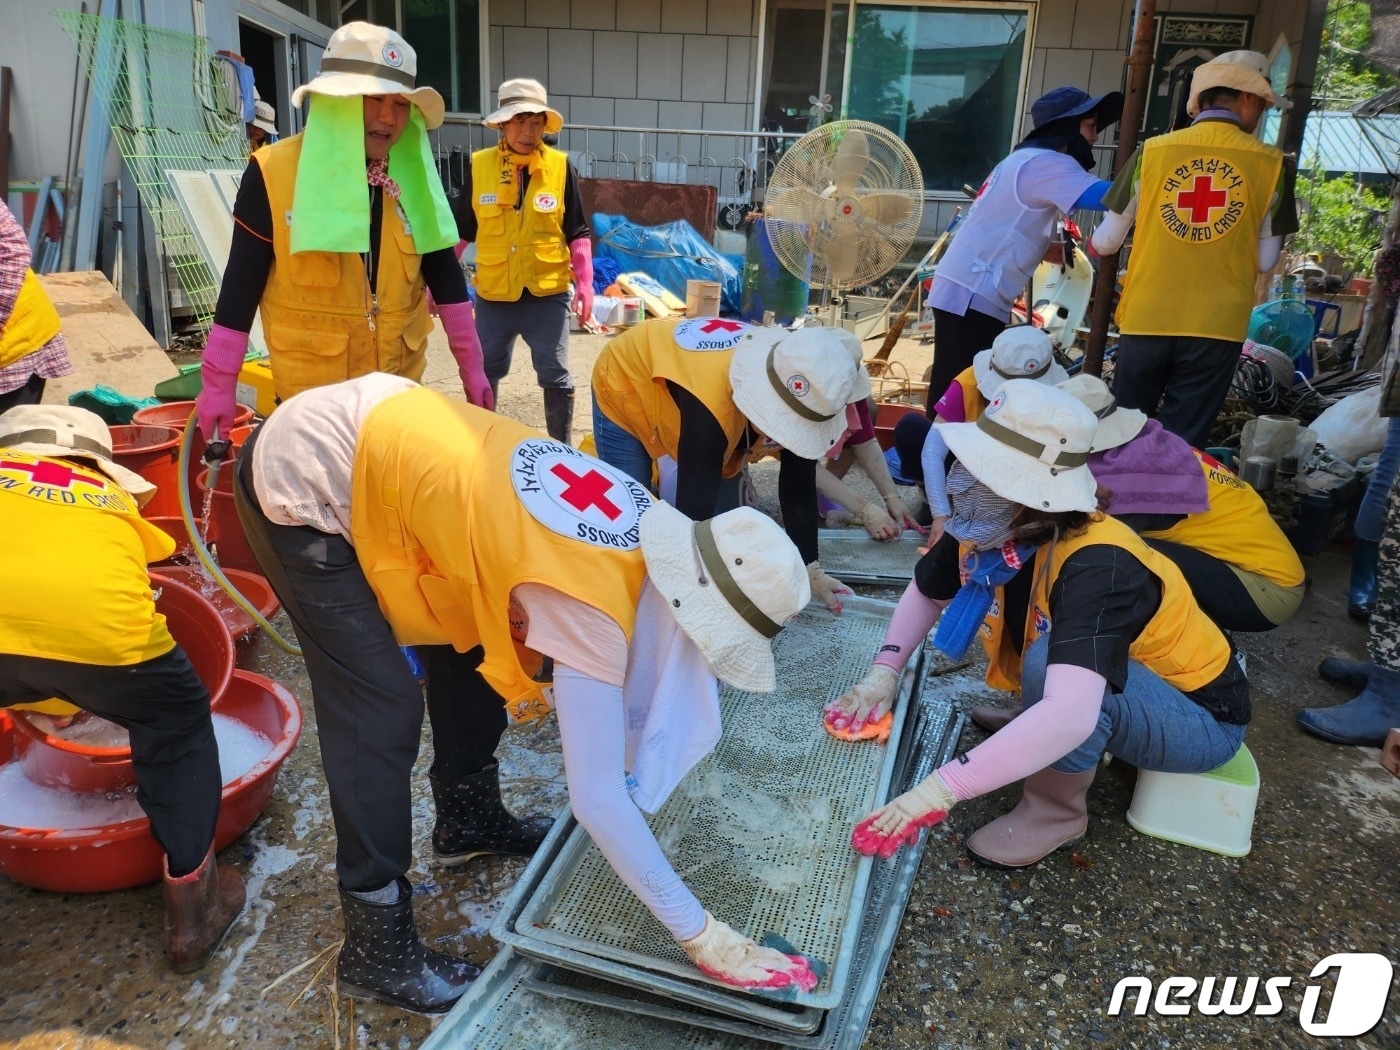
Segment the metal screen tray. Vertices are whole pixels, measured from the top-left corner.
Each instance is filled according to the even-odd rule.
[[[849,828],[887,796],[914,686],[922,677],[922,661],[911,661],[900,687],[889,746],[854,745],[831,738],[821,726],[821,708],[862,678],[886,628],[893,605],[866,599],[849,599],[840,618],[811,605],[774,640],[779,688],[761,696],[727,688],[720,693],[724,733],[714,751],[695,767],[649,824],[680,876],[715,915],[756,939],[772,930],[829,968],[816,988],[790,1001],[819,1010],[839,1004],[850,972],[874,862],[850,850]],[[621,881],[583,831],[572,836],[515,923],[515,933],[608,960],[709,985],[731,999],[734,991],[699,973],[665,930]]]
[[[824,570],[844,582],[900,584],[912,580],[915,565],[921,556],[917,548],[928,541],[921,534],[906,530],[896,539],[888,541],[874,541],[863,528],[822,529],[818,531],[820,561]]]
[[[612,1050],[662,1050],[670,1047],[711,1050],[792,1046],[823,1050],[859,1050],[870,1018],[927,837],[924,832],[915,846],[904,849],[892,864],[882,865],[873,883],[857,956],[854,978],[838,1009],[821,1015],[820,1030],[813,1036],[792,1035],[699,1011],[688,1011],[662,996],[627,997],[614,986],[573,975],[551,965],[532,963],[506,946],[428,1040],[423,1050],[440,1050],[464,1046],[489,1050],[523,1047],[604,1046]],[[909,746],[902,750],[893,791],[913,783],[953,755],[964,719],[947,704],[923,705]],[[564,835],[560,834],[540,849],[552,852]],[[565,811],[559,825],[569,824]],[[501,916],[512,909],[509,900]]]

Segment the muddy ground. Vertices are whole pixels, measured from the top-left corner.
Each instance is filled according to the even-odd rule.
[[[1395,862],[1400,823],[1400,782],[1379,767],[1377,750],[1326,745],[1297,731],[1292,718],[1301,707],[1343,701],[1347,693],[1315,677],[1321,656],[1364,654],[1365,630],[1345,615],[1346,554],[1335,548],[1306,560],[1312,586],[1293,621],[1268,635],[1245,637],[1256,716],[1247,740],[1264,778],[1250,856],[1231,859],[1141,836],[1125,822],[1135,771],[1119,762],[1104,768],[1090,793],[1091,831],[1083,845],[1025,872],[990,871],[968,863],[961,840],[1015,802],[1015,787],[958,807],[930,842],[867,1038],[872,1048],[993,1046],[1266,1047],[1319,1045],[1298,1024],[1300,1002],[1314,964],[1334,952],[1380,952],[1395,960],[1400,880]],[[329,977],[312,966],[263,994],[281,974],[333,946],[340,936],[330,819],[306,677],[300,664],[264,640],[240,664],[277,678],[301,697],[307,717],[302,741],[285,766],[272,802],[250,832],[221,855],[247,877],[250,906],[213,962],[200,974],[178,978],[167,970],[161,950],[162,909],[156,886],[98,896],[50,895],[0,880],[0,1045],[31,1047],[330,1047],[338,1025],[341,1045],[401,1049],[421,1043],[434,1021],[377,1004],[333,997]],[[486,961],[492,951],[486,927],[524,863],[492,858],[453,872],[434,871],[421,858],[412,870],[420,929],[435,946]],[[1291,977],[1276,1016],[1107,1016],[1114,983],[1134,977]],[[508,732],[501,754],[513,805],[521,812],[552,812],[566,797],[555,729],[551,721]],[[538,390],[523,351],[501,392],[501,410],[538,427],[544,422]],[[431,747],[426,742],[416,775],[415,842],[418,858],[430,856],[431,806],[426,777]],[[1393,989],[1385,1017],[1371,1034],[1346,1046],[1400,1046],[1400,993]],[[427,380],[447,390],[458,390],[454,367],[439,340]],[[576,336],[573,369],[586,378],[602,339]],[[964,709],[990,696],[961,674],[947,693]],[[907,340],[895,352],[918,375],[929,351]],[[774,477],[761,471],[757,482],[766,507],[776,504]],[[589,430],[586,382],[581,382],[576,430]],[[975,727],[964,735],[964,748],[981,739]]]

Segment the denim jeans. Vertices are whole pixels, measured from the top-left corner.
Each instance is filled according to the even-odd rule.
[[[593,434],[597,457],[604,462],[621,470],[651,490],[653,461],[643,442],[616,424],[603,413],[595,395],[592,406]]]
[[[1246,727],[1219,722],[1204,708],[1138,662],[1132,660],[1125,689],[1116,695],[1106,687],[1097,727],[1085,742],[1052,765],[1058,772],[1073,773],[1091,770],[1105,752],[1145,770],[1191,774],[1212,770],[1230,760],[1242,744]],[[1022,664],[1023,706],[1028,707],[1042,699],[1049,642],[1049,634],[1038,639],[1025,654]]]
[[[1386,440],[1358,511],[1354,527],[1356,538],[1378,543],[1382,537],[1387,498],[1400,466],[1400,417],[1391,417],[1389,422]]]

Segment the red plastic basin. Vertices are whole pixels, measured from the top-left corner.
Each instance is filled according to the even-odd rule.
[[[235,642],[243,640],[259,628],[257,623],[199,568],[192,565],[161,566],[159,571],[162,576],[177,579],[199,591],[218,610]],[[270,619],[280,609],[280,604],[269,582],[261,574],[227,567],[224,573],[242,596],[257,608],[265,619]],[[213,594],[204,595],[212,587]]]
[[[30,829],[0,825],[0,872],[19,883],[48,891],[69,893],[102,892],[125,889],[157,881],[162,874],[163,852],[150,834],[149,821],[143,817],[98,827],[78,829]],[[236,670],[219,712],[238,720],[273,740],[269,753],[243,775],[223,786],[221,808],[216,828],[215,847],[221,850],[241,835],[264,809],[275,786],[277,773],[299,738],[303,719],[297,699],[281,685],[263,676]],[[0,721],[0,755],[6,750],[3,725]]]
[[[158,425],[114,425],[109,427],[113,449],[113,458],[120,465],[137,473],[157,487],[149,502],[142,509],[142,516],[164,515],[178,515],[180,511],[178,460],[178,449],[182,433],[180,429]]]
[[[26,777],[35,784],[78,791],[118,791],[136,782],[129,747],[94,747],[46,733],[32,724],[24,711],[14,711],[15,734],[14,745]],[[210,693],[212,706],[219,709],[234,672],[236,655],[233,639],[218,610],[192,586],[159,573],[151,573],[152,586],[160,592],[156,600],[157,610],[165,616],[170,634],[190,658],[193,667]]]
[[[186,527],[182,513],[172,516],[149,516],[146,520],[176,540],[176,549],[170,558],[151,565],[163,571],[167,568],[176,566],[177,562],[189,564],[197,558],[192,540]],[[213,543],[216,538],[211,529],[206,538],[206,542]],[[203,529],[202,519],[196,518],[196,527]]]

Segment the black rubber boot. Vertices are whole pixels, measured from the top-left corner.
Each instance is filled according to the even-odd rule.
[[[377,903],[363,900],[340,888],[340,896],[346,936],[336,964],[340,991],[363,998],[371,998],[420,1013],[443,1013],[451,1008],[480,973],[480,969],[464,960],[428,948],[418,936],[412,909],[412,889],[406,877],[395,881],[399,896],[395,903]]]
[[[1376,590],[1379,542],[1354,539],[1350,582],[1348,592],[1348,612],[1351,617],[1363,622],[1369,622],[1371,615]]]
[[[529,856],[534,853],[552,826],[552,818],[519,819],[507,810],[501,799],[498,762],[462,779],[458,784],[450,786],[430,776],[437,817],[432,839],[436,863],[447,866],[460,865],[478,856],[491,855]]]
[[[550,388],[543,388],[543,396],[546,431],[550,437],[565,444],[572,445],[572,428],[575,400],[575,393],[572,389]]]

